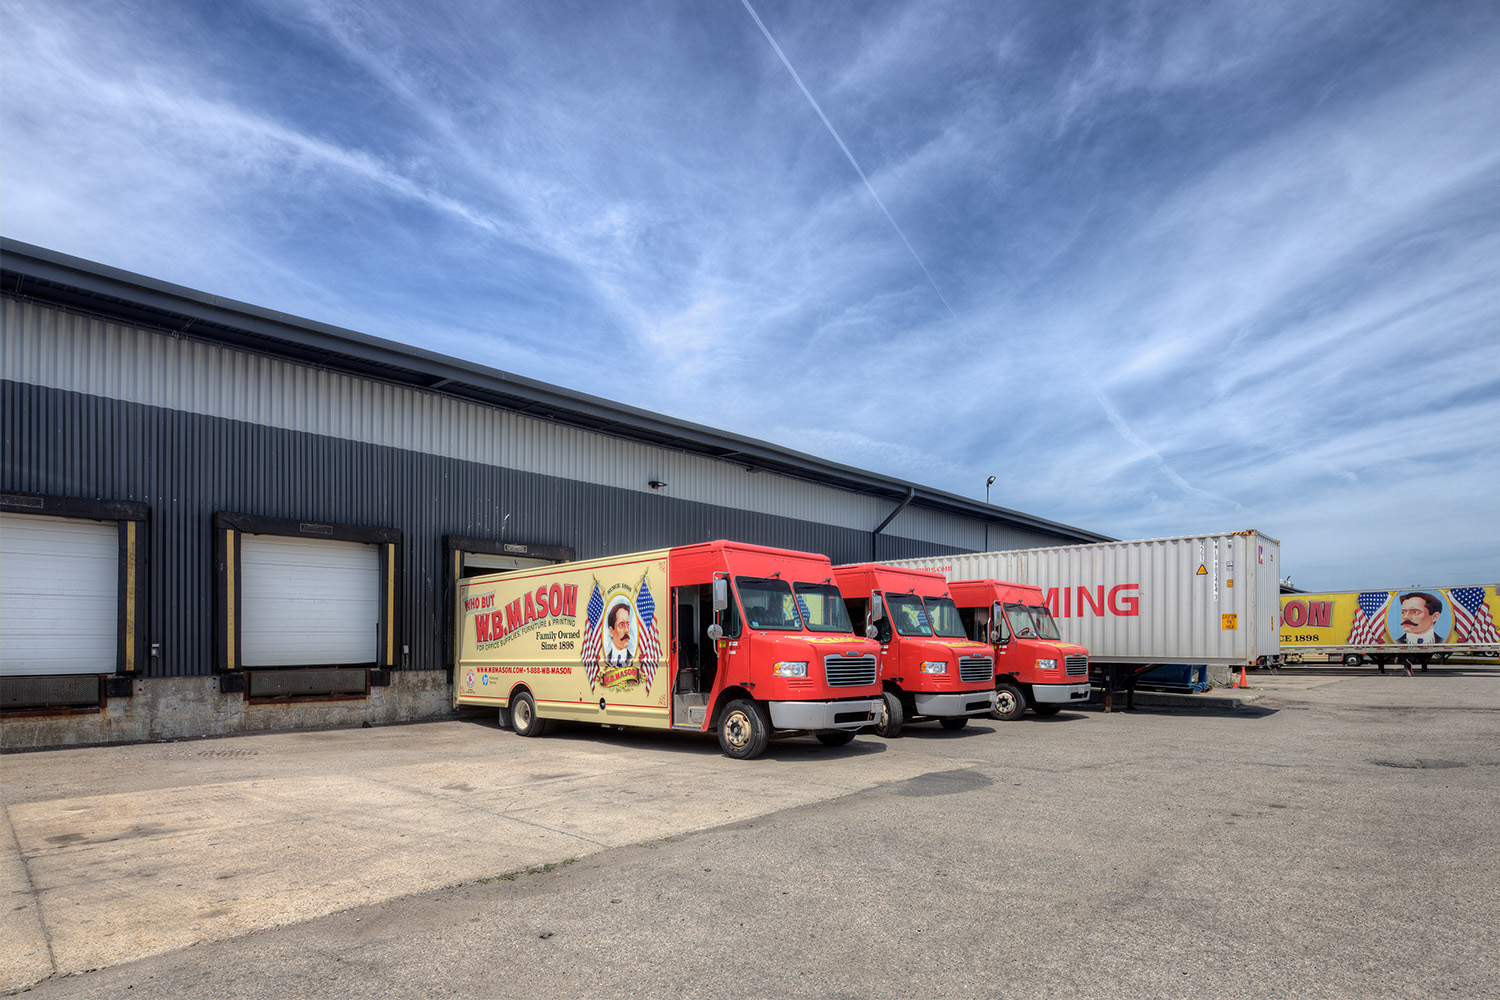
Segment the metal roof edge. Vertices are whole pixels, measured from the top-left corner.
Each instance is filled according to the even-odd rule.
[[[1110,536],[846,465],[795,450],[400,343],[219,296],[0,236],[0,287],[12,297],[36,299],[235,348],[248,349],[298,362],[507,408],[631,440],[658,445],[900,503],[911,494],[913,505],[1005,525],[1095,541],[1114,541]]]

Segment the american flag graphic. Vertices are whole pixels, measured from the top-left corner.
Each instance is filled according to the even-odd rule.
[[[1358,605],[1347,641],[1347,645],[1374,645],[1389,642],[1389,635],[1386,625],[1386,613],[1390,600],[1389,592],[1360,592],[1358,600]]]
[[[600,654],[603,638],[601,623],[604,607],[603,595],[599,583],[595,578],[592,592],[587,604],[587,623],[580,658],[586,669],[591,691],[595,688],[600,665]]]
[[[640,672],[644,676],[646,693],[649,694],[656,670],[662,658],[662,650],[655,618],[655,604],[647,583],[643,577],[637,593],[635,607],[640,626],[638,637]]]
[[[1462,643],[1500,645],[1500,636],[1497,632],[1492,612],[1485,599],[1484,587],[1463,588],[1453,588],[1448,591],[1456,629],[1456,641]]]

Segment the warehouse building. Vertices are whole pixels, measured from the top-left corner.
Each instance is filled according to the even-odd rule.
[[[0,247],[0,384],[4,455],[0,494],[0,745],[7,749],[423,719],[450,713],[454,582],[466,574],[724,538],[825,553],[840,562],[1105,540],[1105,536],[414,348],[227,300],[6,239]]]

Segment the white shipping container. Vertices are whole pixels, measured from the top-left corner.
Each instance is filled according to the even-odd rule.
[[[892,560],[890,564],[938,570],[952,580],[993,579],[1041,587],[1064,640],[1086,646],[1092,663],[1165,664],[1226,664],[1233,668],[1276,662],[1279,655],[1279,542],[1254,531]]]

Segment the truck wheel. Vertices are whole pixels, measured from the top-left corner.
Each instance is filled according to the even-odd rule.
[[[523,692],[512,698],[510,707],[513,730],[519,735],[525,737],[533,737],[545,735],[551,728],[547,723],[537,717],[533,698],[529,693]]]
[[[904,713],[901,701],[896,695],[888,692],[883,694],[884,710],[874,728],[875,733],[884,738],[895,738],[899,736],[903,728],[904,722]]]
[[[854,739],[855,734],[849,731],[839,730],[816,732],[816,737],[823,745],[833,747],[846,745]]]
[[[1357,654],[1347,654],[1342,658],[1343,665],[1352,667],[1361,665],[1362,657]]]
[[[967,717],[959,717],[955,718],[944,718],[940,720],[940,724],[943,729],[950,730],[961,730],[968,724],[969,720]]]
[[[1026,701],[1024,696],[1018,688],[1012,684],[1003,683],[996,686],[996,703],[992,715],[995,719],[1002,721],[1013,721],[1021,718],[1026,709]]]
[[[735,759],[752,759],[762,754],[768,745],[770,726],[760,708],[753,700],[737,699],[728,704],[718,726],[718,737],[721,749],[725,755]]]
[[[1038,716],[1049,717],[1058,714],[1062,707],[1060,704],[1048,703],[1033,703],[1031,706],[1033,710]]]

